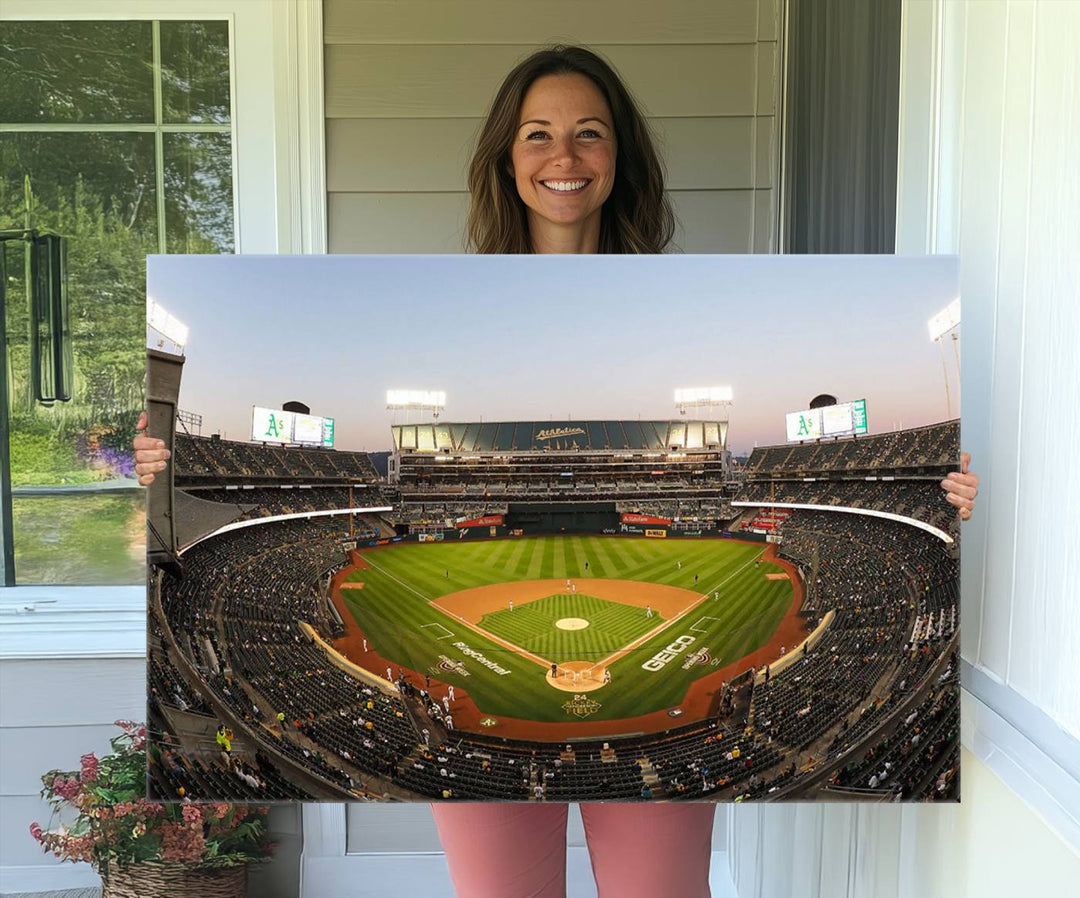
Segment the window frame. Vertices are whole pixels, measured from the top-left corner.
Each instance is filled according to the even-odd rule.
[[[55,0],[46,5],[37,0],[6,0],[0,7],[0,21],[119,20],[225,20],[229,22],[231,127],[232,140],[235,253],[326,253],[326,213],[322,59],[322,3],[302,0],[256,3],[245,0]],[[42,584],[0,588],[0,658],[127,658],[145,655],[145,588],[141,586],[90,587]],[[101,634],[87,639],[87,630]]]
[[[902,0],[901,35],[901,84],[897,186],[896,253],[954,254],[961,250],[964,110],[963,86],[969,5]],[[1073,849],[1080,852],[1080,742],[1028,696],[1010,685],[986,665],[961,654],[961,743],[1046,821]],[[977,518],[965,525],[962,582],[962,606],[968,610],[960,627],[979,625],[985,604],[994,600],[985,583],[989,518],[1010,531],[1017,525],[1015,499],[1002,487],[1003,500],[991,505],[993,485],[987,482]],[[986,441],[991,410],[984,401],[1002,388],[999,375],[995,376],[993,359],[967,357],[964,362],[965,378],[973,387],[963,406],[973,422],[970,447],[985,466],[990,464],[993,452]],[[989,259],[984,248],[966,251],[981,256],[980,262],[999,264],[1000,244]],[[1033,602],[1032,585],[1018,586],[1025,601]]]

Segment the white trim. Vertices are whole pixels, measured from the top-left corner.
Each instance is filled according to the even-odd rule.
[[[898,110],[898,147],[895,233],[897,254],[921,254],[933,252],[936,237],[938,153],[941,108],[942,14],[939,0],[902,0],[901,15],[900,84]]]
[[[886,519],[914,526],[940,539],[947,544],[953,544],[953,538],[940,529],[922,521],[892,513],[869,509],[840,506],[833,506],[802,503],[792,503],[765,501],[733,501],[729,504],[735,507],[783,508],[855,514]]]
[[[378,507],[355,508],[336,510],[326,510],[311,512],[303,512],[266,516],[244,520],[227,524],[210,533],[204,535],[187,544],[179,551],[182,554],[203,541],[232,531],[279,521],[294,520],[301,520],[319,517],[334,516],[368,513],[378,513],[392,511],[392,506],[380,506]]]
[[[324,803],[305,803],[302,807],[302,828],[304,835],[304,844],[301,859],[302,870],[305,859],[317,857],[344,857],[346,853],[346,805],[342,803]]]
[[[1007,686],[997,684],[980,669],[962,660],[961,744],[975,755],[1003,781],[1005,785],[1044,819],[1048,826],[1076,851],[1080,853],[1080,743],[1062,730],[1043,712]]]
[[[279,129],[279,154],[286,162],[279,167],[279,191],[287,196],[294,214],[279,223],[279,244],[283,253],[325,254],[327,250],[327,210],[323,73],[323,12],[321,0],[281,0],[274,3],[275,53],[280,62],[275,67],[276,86],[279,99],[275,115],[288,124]]]
[[[144,585],[95,587],[45,586],[17,586],[0,590],[0,659],[142,658],[146,652],[146,594]]]

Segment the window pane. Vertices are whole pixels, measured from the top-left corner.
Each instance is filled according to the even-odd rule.
[[[209,253],[232,252],[234,248],[233,217],[231,135],[214,133],[210,134],[164,134],[166,234],[167,253]]]
[[[72,22],[6,22],[0,30],[0,120],[6,123],[152,123],[154,119],[151,22]]]
[[[230,119],[230,92],[228,23],[224,21],[186,22],[163,21],[160,26],[162,78],[163,120],[167,123],[228,123]]]
[[[74,367],[74,399],[47,407],[34,401],[30,376],[29,320],[22,241],[5,243],[6,272],[5,320],[10,384],[10,431],[16,573],[19,582],[141,582],[124,566],[133,542],[141,544],[142,499],[73,495],[53,498],[42,493],[77,486],[118,488],[134,483],[130,446],[138,413],[143,405],[145,326],[145,255],[157,249],[154,174],[154,139],[152,134],[0,133],[0,229],[30,226],[67,237],[67,280]]]
[[[20,497],[17,492],[13,502],[16,569],[19,584],[130,585],[141,583],[145,578],[145,492],[137,488],[121,493],[95,495],[91,494]]]

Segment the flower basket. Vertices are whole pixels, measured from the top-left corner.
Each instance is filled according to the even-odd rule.
[[[267,834],[267,809],[224,802],[196,804],[189,801],[164,804],[146,799],[146,727],[127,721],[117,721],[124,734],[111,740],[113,753],[100,758],[93,754],[83,755],[79,772],[48,771],[42,778],[42,797],[53,807],[53,823],[61,812],[72,822],[47,830],[33,822],[29,832],[45,851],[65,861],[89,862],[102,877],[103,898],[245,898],[248,864],[268,861],[274,848]]]
[[[244,865],[214,869],[201,869],[187,864],[143,862],[123,868],[114,867],[102,875],[102,898],[146,898],[151,895],[157,898],[245,898],[248,866]]]

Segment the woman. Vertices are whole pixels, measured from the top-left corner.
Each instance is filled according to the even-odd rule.
[[[535,53],[510,72],[496,96],[481,133],[467,177],[472,201],[468,224],[469,247],[479,253],[661,253],[671,244],[675,222],[663,188],[663,173],[642,114],[614,71],[594,53],[578,47],[561,47]],[[565,894],[565,849],[567,804],[434,804],[433,811],[457,893],[462,898],[556,898]],[[687,898],[709,896],[708,875],[714,807],[712,803],[582,805],[582,815],[600,898],[669,894]],[[953,473],[941,484],[963,519],[970,517],[978,482],[964,454],[961,474]],[[163,442],[139,436],[135,443],[139,483],[147,484],[166,466]]]

